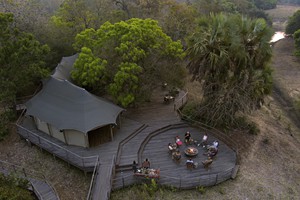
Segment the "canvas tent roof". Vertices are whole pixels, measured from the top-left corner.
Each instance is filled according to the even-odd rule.
[[[63,57],[62,59],[55,69],[53,76],[55,78],[63,80],[67,80],[71,81],[70,74],[71,70],[73,69],[73,65],[75,61],[78,57],[78,54],[75,54],[75,55],[67,57]]]
[[[37,117],[41,120],[50,124],[59,129],[73,129],[85,133],[98,127],[101,127],[110,124],[115,124],[117,117],[123,110],[123,109],[109,102],[90,93],[84,89],[77,86],[66,80],[60,80],[51,76],[44,84],[43,89],[25,104],[27,109],[26,114]]]

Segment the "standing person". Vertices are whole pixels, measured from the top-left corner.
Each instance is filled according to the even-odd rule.
[[[150,167],[150,162],[147,157],[144,162],[142,164],[142,168],[149,169]]]
[[[208,137],[206,133],[204,133],[204,135],[200,144],[201,146],[202,144],[203,148],[205,148],[207,144]]]
[[[188,130],[185,134],[185,143],[190,143],[191,137],[191,135],[189,131]]]
[[[134,160],[132,165],[132,169],[135,174],[137,171],[137,164],[135,160]]]

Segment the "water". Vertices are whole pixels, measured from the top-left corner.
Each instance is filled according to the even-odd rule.
[[[272,43],[275,42],[279,41],[281,39],[285,38],[285,33],[283,32],[275,32],[275,33],[272,38],[270,42]]]

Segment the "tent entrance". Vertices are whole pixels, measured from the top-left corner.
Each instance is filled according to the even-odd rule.
[[[89,147],[94,147],[99,145],[105,143],[112,141],[111,137],[110,126],[108,125],[88,132]]]

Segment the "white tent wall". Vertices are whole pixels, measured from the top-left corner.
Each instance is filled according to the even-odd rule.
[[[53,137],[65,143],[66,143],[65,139],[64,132],[59,130],[53,126],[51,125],[49,125],[50,132]]]
[[[49,135],[50,135],[50,134],[48,126],[49,125],[45,122],[44,122],[38,118],[36,117],[34,117],[34,120],[36,124],[38,130],[39,130]]]
[[[87,138],[86,134],[83,133],[79,131],[73,130],[67,129],[69,130],[64,130],[65,135],[66,139],[66,143],[70,145],[74,145],[84,147],[88,147]]]

